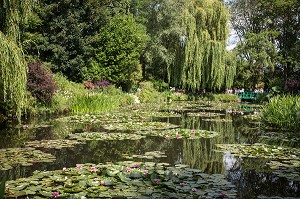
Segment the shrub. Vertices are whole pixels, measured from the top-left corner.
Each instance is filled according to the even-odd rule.
[[[274,126],[278,128],[280,128],[292,130],[299,130],[300,128],[300,96],[292,96],[286,95],[288,96],[278,96],[271,98],[270,102],[264,106],[262,111],[261,118],[264,123],[268,125]]]
[[[51,103],[53,95],[57,89],[57,87],[55,83],[53,78],[53,74],[49,71],[47,70],[43,67],[41,62],[36,62],[34,63],[30,63],[28,66],[27,85],[28,89],[34,97],[36,97],[39,101],[44,103],[47,104]]]
[[[156,102],[160,102],[165,100],[163,98],[158,91],[154,89],[153,84],[150,82],[141,82],[140,84],[140,88],[138,92],[136,94],[141,102],[143,103]]]
[[[70,111],[75,96],[80,95],[86,91],[83,84],[71,82],[67,78],[60,74],[54,74],[54,79],[58,87],[58,89],[53,97],[52,106],[53,111],[58,112],[63,112]]]
[[[96,89],[99,88],[105,88],[111,85],[109,81],[105,80],[100,81],[102,80],[95,80],[94,79],[93,84]]]
[[[204,99],[211,101],[215,101],[230,102],[235,102],[239,101],[239,97],[237,95],[231,94],[208,94],[206,95],[205,95]]]

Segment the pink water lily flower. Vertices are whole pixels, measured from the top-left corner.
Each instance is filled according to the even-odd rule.
[[[80,165],[76,166],[77,169],[81,169],[84,168]]]
[[[185,184],[182,182],[180,182],[180,186],[183,187]]]
[[[157,183],[161,180],[157,179],[152,180],[156,183]]]
[[[110,136],[110,134],[108,133],[103,134],[106,136]]]
[[[166,140],[170,140],[170,136],[168,135],[166,135]]]
[[[105,184],[104,180],[103,182],[102,180],[100,183],[101,186],[104,186]]]
[[[131,170],[131,168],[130,167],[126,167],[126,172],[130,172]]]
[[[91,171],[96,171],[96,167],[91,167]]]
[[[99,178],[94,178],[94,181],[99,181]]]
[[[138,164],[134,164],[134,168],[139,168],[139,165]]]
[[[57,198],[59,196],[59,192],[53,192],[52,194],[54,198]]]
[[[143,170],[143,174],[148,174],[148,170]]]
[[[181,136],[178,132],[177,137],[177,139],[181,139]]]
[[[191,132],[192,135],[195,135],[195,131],[193,129]]]

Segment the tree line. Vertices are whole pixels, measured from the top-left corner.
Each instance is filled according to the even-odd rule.
[[[135,86],[142,80],[165,82],[171,86],[193,92],[197,92],[205,90],[219,92],[231,87],[253,88],[259,86],[267,88],[274,86],[286,87],[292,84],[292,89],[297,89],[300,74],[299,45],[299,2],[295,0],[286,1],[282,0],[232,0],[223,2],[222,0],[66,0],[59,1],[51,0],[39,1],[35,0],[0,0],[0,75],[1,109],[12,109],[20,115],[26,91],[27,67],[28,63],[40,62],[54,73],[60,73],[66,76],[70,81],[79,82],[101,80],[106,80],[128,91]],[[227,41],[230,29],[229,24],[237,33],[239,40],[236,48],[231,51],[226,50]]]

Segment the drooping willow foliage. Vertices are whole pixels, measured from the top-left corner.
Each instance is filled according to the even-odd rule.
[[[229,66],[226,63],[226,41],[228,34],[227,24],[229,15],[226,8],[223,3],[217,0],[188,0],[182,8],[181,13],[183,16],[181,20],[182,35],[179,35],[179,38],[183,36],[185,37],[185,43],[179,43],[176,47],[176,57],[174,61],[168,69],[168,74],[169,80],[172,85],[195,91],[202,89],[219,90],[223,87],[230,87],[235,73],[235,67]]]
[[[16,114],[19,120],[20,120],[24,102],[24,98],[26,90],[26,82],[27,64],[24,57],[22,50],[18,45],[20,34],[20,24],[26,20],[28,13],[29,13],[34,2],[34,0],[0,0],[0,108],[7,112],[11,112]]]

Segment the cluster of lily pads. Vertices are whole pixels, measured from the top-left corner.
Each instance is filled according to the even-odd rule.
[[[122,156],[126,159],[134,159],[132,158],[139,159],[152,159],[150,160],[157,158],[162,158],[167,157],[164,152],[158,151],[148,151],[150,152],[145,152],[145,154],[143,154],[135,155],[135,154],[130,156],[127,154],[123,154]]]
[[[190,139],[209,138],[212,138],[218,136],[219,134],[218,132],[203,130],[182,129],[181,129],[168,129],[170,130],[157,131],[153,131],[145,132],[149,135],[154,136],[158,136],[163,137],[168,140],[171,139],[179,139],[183,138]]]
[[[178,128],[178,126],[173,124],[161,122],[129,122],[125,123],[119,123],[103,125],[103,127],[107,130],[117,130],[124,131],[128,130],[137,131],[143,131],[160,130],[169,129]]]
[[[205,117],[214,117],[223,115],[225,115],[221,113],[209,112],[188,112],[187,115],[190,116]]]
[[[273,173],[279,176],[279,177],[283,177],[288,179],[292,181],[296,181],[300,182],[300,174],[299,176],[300,170],[300,159],[296,160],[287,160],[279,161],[273,160],[267,163],[273,171]]]
[[[229,182],[225,180],[224,175],[218,174],[209,175],[201,172],[200,170],[187,168],[187,166],[181,165],[171,167],[165,163],[141,162],[124,161],[116,164],[111,163],[103,164],[78,164],[76,167],[53,171],[36,171],[33,176],[27,178],[23,178],[12,181],[7,181],[5,198],[27,197],[42,198],[133,198],[226,198],[236,198],[236,193],[235,186]]]
[[[39,148],[50,148],[59,149],[73,147],[76,145],[81,144],[83,143],[76,140],[71,140],[65,139],[63,140],[41,140],[31,141],[26,143],[26,146],[30,147]]]
[[[255,144],[216,144],[216,146],[224,151],[228,151],[236,156],[243,157],[254,157],[258,158],[275,159],[290,160],[288,159],[300,160],[300,149],[277,146],[268,145],[257,143]]]
[[[25,166],[30,166],[34,163],[39,162],[53,162],[56,158],[52,155],[30,147],[25,147],[27,148],[14,148],[0,149],[0,170],[8,170],[13,168],[13,166],[20,164],[20,165]]]
[[[81,133],[71,134],[69,136],[70,139],[74,139],[82,141],[91,140],[138,140],[144,138],[145,136],[137,134],[131,133],[118,133],[112,132],[114,133],[100,132],[85,132]]]

